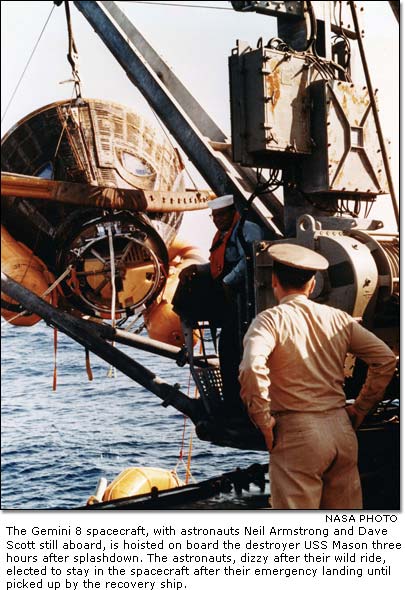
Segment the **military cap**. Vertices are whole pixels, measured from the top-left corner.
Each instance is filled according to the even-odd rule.
[[[273,259],[279,263],[296,269],[318,271],[327,269],[329,265],[328,261],[325,257],[310,249],[296,244],[286,243],[282,243],[278,244],[273,244],[268,250]]]
[[[212,209],[213,210],[225,208],[229,207],[233,205],[234,205],[234,197],[232,194],[228,194],[220,197],[218,197],[208,202],[208,207]]]

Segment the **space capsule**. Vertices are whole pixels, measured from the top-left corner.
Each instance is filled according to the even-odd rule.
[[[143,311],[154,338],[178,345],[182,339],[180,324],[170,305],[180,270],[188,264],[202,260],[198,250],[189,245],[175,241],[185,208],[204,208],[206,197],[184,199],[184,166],[177,150],[137,113],[119,104],[95,99],[79,99],[54,103],[39,109],[16,124],[2,139],[2,171],[9,173],[13,188],[3,192],[2,205],[3,232],[5,248],[2,257],[3,268],[8,275],[41,296],[48,290],[57,292],[57,306],[101,319],[121,319]],[[2,296],[2,314],[9,321],[23,325],[31,325],[40,318],[21,313],[16,320],[13,315],[19,308]],[[11,259],[16,257],[17,249],[21,265],[14,269]]]

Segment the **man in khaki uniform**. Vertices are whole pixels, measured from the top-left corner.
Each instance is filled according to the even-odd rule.
[[[271,454],[270,465],[271,497],[272,507],[278,509],[357,509],[362,507],[362,496],[357,461],[357,438],[355,432],[368,412],[381,400],[395,369],[396,357],[385,343],[360,325],[346,312],[308,300],[315,286],[315,271],[327,269],[328,262],[324,257],[304,247],[292,244],[275,244],[268,249],[274,261],[272,286],[279,305],[261,312],[251,324],[244,338],[244,353],[240,368],[241,395],[251,419],[262,431]],[[368,364],[367,378],[354,404],[347,406],[343,389],[345,356],[350,352]]]

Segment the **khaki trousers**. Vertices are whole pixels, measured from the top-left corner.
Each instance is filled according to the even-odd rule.
[[[276,420],[275,433],[275,444],[271,453],[270,466],[271,505],[275,509],[362,509],[362,495],[358,467],[358,444],[356,435],[345,410],[341,409],[324,412],[283,412],[274,415]]]

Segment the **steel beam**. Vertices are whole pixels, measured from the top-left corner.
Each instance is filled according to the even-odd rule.
[[[55,327],[92,352],[153,393],[162,400],[164,406],[170,405],[180,412],[188,416],[195,424],[204,418],[205,414],[200,400],[189,398],[176,387],[169,384],[159,378],[152,372],[104,340],[91,322],[75,317],[52,306],[33,293],[11,279],[1,272],[1,291],[18,302],[27,310],[40,316],[46,323]]]
[[[130,39],[123,29],[123,23],[128,28],[129,21],[113,2],[108,2],[108,11],[102,2],[90,1],[74,1],[75,6],[79,9],[123,68],[129,78],[139,90],[213,190],[218,195],[233,193],[242,208],[253,191],[255,185],[252,181],[252,172],[245,174],[229,160],[225,152],[215,152],[210,143],[210,139],[215,140],[216,136],[208,139],[185,110],[189,103],[182,107],[162,82],[158,73],[147,63],[145,58],[135,46],[136,39]],[[275,236],[283,232],[283,207],[275,195],[269,191],[263,198],[268,210],[253,202],[252,208],[253,212]],[[207,120],[201,129],[206,130]],[[116,21],[119,16],[120,24]]]
[[[302,1],[291,1],[279,2],[263,0],[251,1],[231,1],[232,6],[235,11],[246,12],[254,12],[269,16],[278,17],[281,15],[292,19],[303,18],[304,6]]]
[[[399,230],[399,208],[390,167],[389,159],[380,120],[379,113],[375,97],[374,89],[372,83],[362,38],[356,9],[355,1],[351,0],[348,3],[350,7],[354,24],[360,54],[361,58],[369,96],[375,122],[386,175],[394,213]]]
[[[114,2],[107,0],[100,2],[115,21],[121,28],[145,60],[157,75],[166,88],[187,113],[189,117],[203,135],[207,136],[213,141],[221,143],[227,141],[225,133],[221,130],[178,78],[166,63],[152,47],[141,33],[119,8]]]
[[[213,194],[207,190],[159,191],[144,189],[128,189],[97,186],[81,183],[76,183],[45,179],[31,176],[1,172],[1,194],[5,197],[16,197],[32,199],[41,199],[71,204],[79,206],[123,210],[157,212],[181,212],[207,208],[207,203]]]
[[[400,21],[400,4],[399,0],[394,0],[396,1],[389,1],[390,6],[399,25]]]
[[[174,360],[179,366],[183,366],[189,362],[189,358],[186,350],[182,348],[159,341],[123,330],[114,328],[107,324],[94,324],[94,328],[104,339],[117,342],[157,355]],[[198,359],[193,359],[194,366],[205,367],[211,364],[216,366],[214,361]]]

